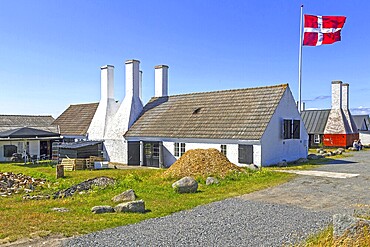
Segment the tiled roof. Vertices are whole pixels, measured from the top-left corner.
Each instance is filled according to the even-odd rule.
[[[77,142],[67,143],[62,143],[58,145],[59,148],[70,149],[76,149],[84,147],[91,146],[95,145],[100,144],[103,142],[101,141],[85,141],[81,142]]]
[[[152,98],[145,107],[142,114],[125,135],[127,137],[145,137],[190,138],[223,139],[259,140],[264,132],[276,108],[288,86],[287,84],[273,86],[241,89],[179,95],[166,97]]]
[[[301,116],[308,133],[311,134],[324,134],[325,127],[329,116],[330,110],[331,109],[327,109],[323,110],[309,110],[303,111],[301,112]]]
[[[57,133],[51,132],[33,128],[25,127],[20,127],[22,128],[18,128],[6,131],[0,133],[0,138],[28,138],[47,137],[59,137],[59,134]]]
[[[352,117],[355,123],[358,130],[368,130],[369,126],[369,115],[352,115]],[[365,129],[360,129],[363,127],[365,127]]]
[[[86,135],[88,129],[95,113],[99,103],[89,103],[87,104],[82,104],[70,105],[53,123],[53,125],[59,125],[61,135]]]
[[[55,119],[51,116],[47,116],[29,115],[0,115],[0,132],[8,131],[11,130],[24,127],[28,127],[37,129],[51,132],[58,133],[58,129],[57,126],[53,126],[51,125],[54,120]]]

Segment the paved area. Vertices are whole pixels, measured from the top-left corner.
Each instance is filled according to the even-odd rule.
[[[348,178],[355,177],[359,176],[359,174],[345,173],[332,172],[318,171],[313,171],[307,170],[309,171],[291,170],[275,170],[279,172],[291,173],[300,175],[313,176],[323,177],[336,178]]]
[[[317,168],[315,170],[321,172],[329,172],[347,174],[360,174],[357,176],[343,179],[328,177],[306,176],[300,176],[290,182],[271,188],[242,196],[243,199],[257,201],[280,204],[298,206],[303,208],[324,211],[330,211],[331,213],[344,212],[351,213],[363,210],[370,210],[370,195],[369,191],[370,187],[370,151],[361,151],[359,152],[351,152],[352,156],[332,161],[327,164]]]

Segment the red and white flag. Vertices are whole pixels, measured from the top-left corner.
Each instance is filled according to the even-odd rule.
[[[331,44],[341,40],[341,30],[347,18],[343,16],[324,16],[304,15],[304,34],[303,45],[308,46],[318,46],[324,44]]]

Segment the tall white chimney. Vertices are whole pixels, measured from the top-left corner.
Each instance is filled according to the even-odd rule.
[[[114,66],[112,65],[106,65],[101,67],[101,100],[115,99],[114,98]]]
[[[342,81],[332,81],[332,109],[342,109]]]
[[[142,77],[143,73],[140,69],[139,74],[139,97],[142,101]]]
[[[126,72],[126,95],[125,97],[131,96],[135,97],[139,97],[139,76],[140,72],[139,71],[139,67],[140,61],[136,60],[128,60],[125,62]]]
[[[159,97],[168,96],[168,70],[169,66],[165,65],[159,65],[155,66],[155,97]]]
[[[343,83],[342,86],[342,108],[345,109],[349,109],[349,84],[347,83]]]
[[[114,66],[110,65],[106,65],[101,67],[101,96],[99,104],[91,121],[88,131],[89,139],[92,140],[103,140],[107,130],[107,127],[114,114],[115,114],[118,108],[118,104],[116,102],[114,98]]]
[[[127,142],[125,141],[123,136],[127,130],[128,130],[141,114],[143,107],[140,97],[140,71],[139,67],[140,61],[136,60],[128,60],[125,62],[126,74],[126,94],[124,99],[120,105],[109,126],[107,134],[105,136],[105,140],[104,144],[106,149],[109,154],[109,158],[111,162],[118,162],[128,164],[127,146]]]
[[[342,104],[343,112],[348,123],[350,130],[351,128],[352,133],[357,133],[358,131],[357,127],[350,112],[349,107],[349,84],[347,83],[343,83],[342,86]]]

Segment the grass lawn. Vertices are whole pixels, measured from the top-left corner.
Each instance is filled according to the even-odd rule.
[[[21,194],[0,198],[0,242],[14,241],[21,238],[59,234],[66,236],[72,236],[138,222],[146,219],[164,216],[175,212],[192,208],[196,206],[247,193],[284,183],[296,175],[274,172],[268,169],[240,174],[233,174],[224,179],[220,180],[220,184],[216,185],[206,186],[204,180],[199,178],[198,192],[193,194],[176,194],[172,189],[171,185],[176,180],[167,180],[160,177],[164,170],[156,169],[109,170],[79,171],[65,172],[66,178],[55,180],[55,166],[45,163],[35,165],[9,164],[2,163],[0,167],[0,172],[22,173],[37,178],[44,178],[48,181],[43,188],[37,188],[33,194],[50,195],[59,190],[64,189],[88,179],[103,176],[110,177],[116,179],[117,183],[104,189],[96,188],[87,193],[74,195],[73,197],[58,199],[32,200],[23,200]],[[91,207],[98,205],[106,205],[115,206],[111,198],[128,189],[133,189],[138,197],[144,200],[148,212],[144,214],[124,213],[92,214]],[[52,211],[53,207],[65,207],[71,211],[63,213]]]

